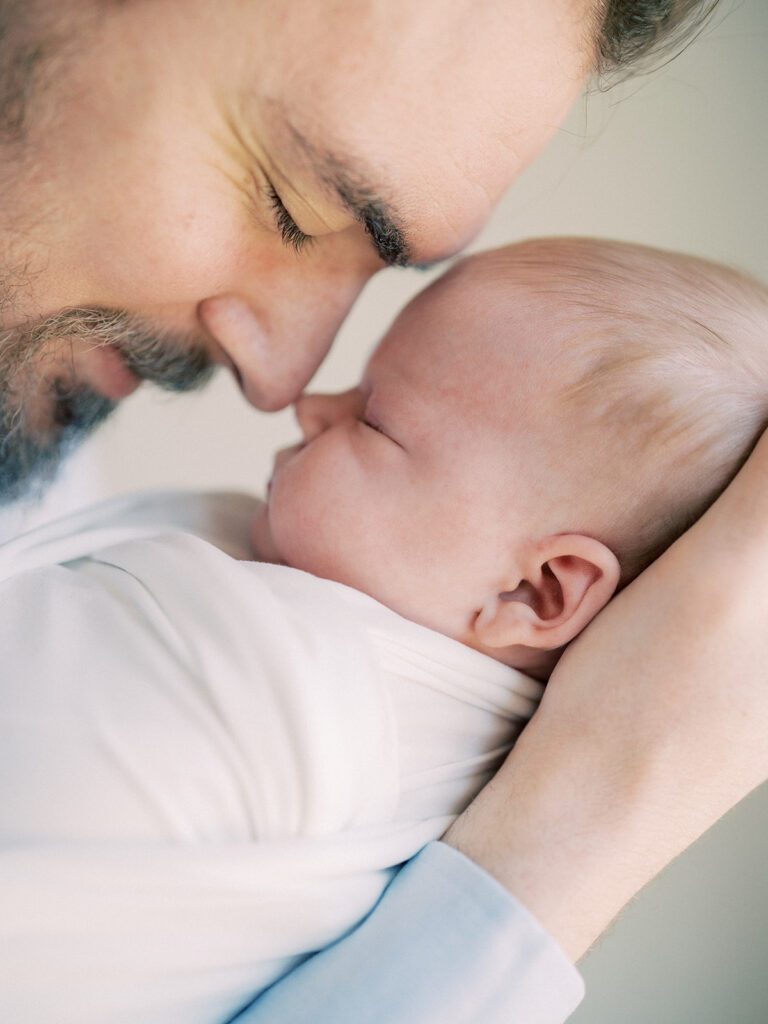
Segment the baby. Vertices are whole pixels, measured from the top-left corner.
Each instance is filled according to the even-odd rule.
[[[43,528],[0,548],[0,750],[0,842],[8,886],[0,926],[8,953],[0,970],[0,1014],[5,1020],[175,1024],[222,1020],[306,955],[344,934],[371,909],[397,865],[444,831],[506,755],[560,653],[610,599],[694,520],[729,482],[765,425],[768,411],[764,349],[768,307],[765,289],[738,274],[695,259],[617,243],[550,238],[464,259],[408,305],[376,349],[358,387],[337,396],[306,395],[296,404],[304,442],[279,454],[265,504],[243,496],[157,496],[113,502]]]
[[[733,271],[694,258],[626,244],[567,238],[530,241],[465,259],[408,305],[378,346],[358,387],[339,395],[304,395],[295,406],[305,442],[278,455],[266,505],[257,519],[252,539],[260,556],[356,587],[405,616],[544,680],[561,651],[611,598],[697,519],[731,480],[768,422],[768,290]]]

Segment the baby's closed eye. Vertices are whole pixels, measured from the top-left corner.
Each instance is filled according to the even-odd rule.
[[[381,425],[371,418],[366,414],[364,414],[359,417],[359,421],[365,426],[385,436],[387,436]]]

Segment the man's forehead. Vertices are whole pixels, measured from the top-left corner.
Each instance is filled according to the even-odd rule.
[[[577,93],[585,71],[585,31],[576,12],[592,0],[482,0],[461,0],[447,5],[435,0],[390,0],[386,4],[345,0],[330,7],[300,1],[288,4],[283,18],[274,24],[271,53],[251,75],[261,95],[283,105],[283,113],[316,150],[322,147],[344,164],[366,162],[352,184],[370,186],[376,196],[402,207],[410,192],[416,195],[432,180],[441,194],[433,198],[443,204],[442,219],[453,223],[484,190],[486,207],[493,205],[512,180],[544,144]],[[447,224],[455,235],[465,235],[462,224]],[[456,179],[463,178],[471,186],[459,195],[460,189]],[[430,215],[432,234],[441,215]],[[402,217],[423,212],[397,209]]]

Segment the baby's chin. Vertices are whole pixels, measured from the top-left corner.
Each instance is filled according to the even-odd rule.
[[[250,540],[255,560],[283,565],[284,560],[281,556],[273,538],[269,520],[269,508],[267,502],[262,502],[251,526]]]

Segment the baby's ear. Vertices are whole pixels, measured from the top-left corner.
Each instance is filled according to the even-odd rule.
[[[576,534],[561,534],[546,538],[538,543],[525,560],[523,578],[513,583],[512,589],[491,595],[475,619],[474,630],[479,643],[488,648],[523,646],[540,650],[557,650],[578,635],[611,598],[619,582],[620,568],[617,558],[604,544],[592,538]]]

